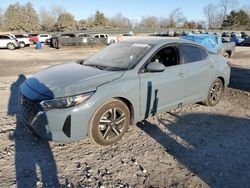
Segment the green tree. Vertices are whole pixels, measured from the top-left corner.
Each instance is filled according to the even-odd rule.
[[[223,22],[222,27],[223,29],[238,30],[246,30],[250,29],[250,18],[248,14],[244,11],[242,10],[238,10],[240,11],[231,11],[231,12],[226,18]]]
[[[41,27],[38,15],[33,6],[29,1],[27,4],[22,7],[22,16],[20,17],[24,18],[22,20],[23,30],[27,32],[36,32],[41,30]]]
[[[83,19],[82,19],[78,21],[77,25],[77,29],[80,30],[85,30],[89,27],[88,26],[87,20]]]
[[[35,31],[39,31],[40,29],[39,17],[38,16],[36,12],[31,3],[28,3],[25,5],[24,6],[18,3],[14,3],[16,4],[11,4],[7,9],[4,15],[4,26],[5,30],[9,31],[20,32],[24,31],[26,32]]]
[[[108,19],[104,16],[103,12],[102,14],[99,10],[97,10],[95,16],[94,15],[94,19],[93,23],[94,27],[107,27],[108,25]]]
[[[7,9],[4,15],[4,29],[8,31],[23,31],[21,12],[22,14],[22,6],[18,3],[14,4],[11,4]]]
[[[76,22],[74,18],[74,16],[69,13],[65,12],[65,13],[60,14],[58,18],[56,23],[56,27],[58,31],[72,31],[76,29]]]

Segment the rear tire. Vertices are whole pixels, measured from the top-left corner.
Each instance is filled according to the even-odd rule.
[[[102,145],[110,145],[118,141],[125,134],[128,129],[130,120],[130,112],[127,106],[121,101],[114,99],[113,99],[109,101],[100,106],[93,115],[89,126],[89,136],[91,140],[97,144]]]
[[[20,48],[24,48],[25,47],[25,43],[24,42],[20,42],[19,44]]]
[[[206,100],[204,102],[205,105],[210,106],[215,106],[220,100],[224,91],[224,87],[223,83],[221,79],[217,78],[211,85],[209,89],[209,90]]]
[[[11,50],[15,50],[15,45],[12,43],[8,43],[7,46],[8,49]]]

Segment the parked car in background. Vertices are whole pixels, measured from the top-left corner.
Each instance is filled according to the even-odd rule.
[[[28,37],[30,37],[30,41],[34,43],[39,42],[37,41],[44,43],[45,43],[46,40],[51,38],[52,36],[48,34],[32,34]]]
[[[223,32],[221,36],[222,40],[222,42],[230,42],[231,34],[228,32]]]
[[[8,48],[10,50],[14,50],[19,47],[19,44],[17,40],[13,37],[9,35],[0,35],[0,48]]]
[[[38,41],[39,41],[43,43],[48,39],[50,39],[52,36],[48,34],[39,34],[38,36],[37,34]]]
[[[82,46],[93,45],[97,43],[97,42],[91,35],[84,33],[77,33],[79,34],[73,33],[63,33],[56,36],[53,36],[50,40],[50,46],[58,49],[64,46],[77,46],[75,47]]]
[[[249,37],[245,39],[241,44],[243,46],[250,46],[250,37]]]
[[[104,43],[105,41],[107,45],[118,42],[118,41],[117,37],[111,37],[107,34],[96,34],[92,36],[94,37],[92,38],[97,38],[103,40]]]
[[[175,32],[172,30],[168,30],[167,33],[168,36],[170,37],[174,37]]]
[[[249,36],[244,32],[241,32],[241,37],[245,39],[246,38]]]
[[[169,39],[157,37],[126,39],[120,42],[110,45],[87,59],[81,61],[54,66],[46,69],[28,78],[20,87],[20,100],[19,109],[20,115],[27,126],[43,139],[64,142],[68,142],[81,139],[87,136],[96,143],[102,145],[107,145],[115,143],[125,134],[129,127],[137,122],[154,115],[190,104],[203,101],[207,106],[214,106],[219,102],[225,88],[229,84],[230,70],[230,65],[222,56],[209,52],[203,47],[191,41],[176,39]]]
[[[233,55],[235,51],[235,43],[233,42],[222,43],[222,39],[218,35],[204,34],[190,34],[188,35],[180,37],[183,39],[190,40],[199,44],[203,46],[209,50],[211,52],[216,53],[228,58],[233,56]]]
[[[241,44],[245,39],[241,37],[234,36],[230,38],[230,42],[235,42],[236,46],[241,46]]]
[[[90,46],[97,45],[106,45],[114,43],[118,41],[118,38],[116,37],[110,37],[109,35],[105,34],[96,34],[92,36],[88,34],[84,33],[62,33],[62,34],[55,36],[52,37],[50,43],[52,47],[59,48],[63,46],[81,46],[92,45]]]
[[[26,46],[29,46],[31,43],[28,36],[23,34],[14,34],[10,35],[13,36],[18,42],[20,47],[23,48]]]
[[[123,34],[123,36],[134,36],[134,35],[133,31],[129,31],[129,32]]]

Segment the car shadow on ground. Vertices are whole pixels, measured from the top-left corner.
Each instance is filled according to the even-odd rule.
[[[245,91],[250,92],[250,69],[246,69],[238,67],[232,67],[231,69],[231,73],[229,86],[230,88],[239,89]]]
[[[141,123],[137,126],[154,139],[165,148],[168,153],[170,154],[179,162],[206,183],[209,187],[244,187],[249,184],[250,174],[250,160],[249,162],[250,151],[249,147],[250,143],[250,119],[239,118],[213,114],[194,113],[176,117],[168,119],[158,119],[160,123],[159,125],[153,124],[148,121]]]
[[[25,75],[20,75],[16,82],[12,84],[10,89],[11,93],[9,100],[8,109],[7,115],[12,116],[16,116],[16,128],[14,134],[9,136],[15,143],[15,157],[16,179],[16,186],[21,188],[25,188],[48,187],[60,187],[59,182],[57,176],[57,169],[55,161],[48,141],[44,141],[35,137],[36,136],[31,135],[27,128],[23,123],[18,112],[18,100],[20,99],[18,95],[18,88],[26,79]]]

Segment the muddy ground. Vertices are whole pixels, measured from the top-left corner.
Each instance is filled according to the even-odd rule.
[[[16,118],[17,88],[28,76],[48,66],[62,62],[85,58],[99,50],[91,48],[67,48],[58,50],[47,48],[36,50],[32,47],[13,51],[5,50],[0,50],[0,177],[0,187],[21,187],[25,188],[42,187],[165,187],[227,187],[250,187],[250,73],[250,48],[237,47],[235,56],[230,60],[233,64],[231,82],[220,103],[212,108],[197,104],[179,109],[150,118],[145,121],[132,126],[123,139],[114,145],[105,147],[96,146],[87,139],[77,142],[66,144],[42,141],[37,139],[29,133],[22,123]]]

